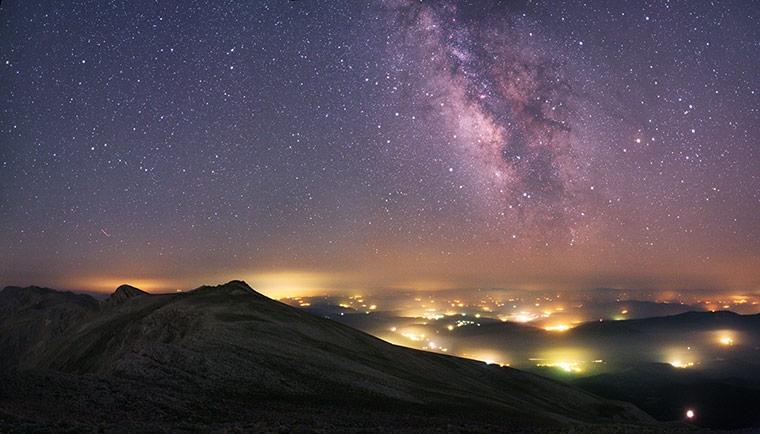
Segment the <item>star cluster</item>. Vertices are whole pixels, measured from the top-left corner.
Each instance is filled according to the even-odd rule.
[[[0,8],[0,283],[107,291],[126,281],[154,290],[191,287],[241,277],[262,291],[503,287],[569,289],[608,286],[630,289],[702,289],[756,291],[760,288],[760,98],[760,8],[752,4],[572,2],[425,2],[390,0],[379,2],[69,2],[12,2]]]

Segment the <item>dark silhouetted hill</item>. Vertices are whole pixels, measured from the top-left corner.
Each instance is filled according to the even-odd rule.
[[[56,342],[69,332],[73,326],[85,323],[99,312],[99,304],[95,299],[87,295],[56,291],[48,288],[32,287],[25,288],[13,287],[6,287],[0,294],[0,366],[0,371],[25,366],[32,361],[28,357],[34,359],[33,354],[49,342]]]
[[[128,431],[175,429],[207,430],[217,426],[232,426],[254,430],[252,422],[257,417],[269,424],[287,414],[286,428],[306,417],[305,425],[343,432],[347,422],[340,415],[355,414],[356,420],[393,430],[419,431],[414,426],[430,424],[447,427],[471,425],[471,432],[507,432],[579,425],[601,430],[613,424],[630,424],[644,430],[657,428],[650,417],[629,404],[606,400],[562,383],[513,369],[489,366],[481,362],[398,347],[338,323],[318,317],[267,298],[239,280],[227,284],[180,293],[151,295],[124,284],[106,301],[99,303],[90,297],[37,288],[6,288],[0,295],[0,339],[4,368],[0,398],[0,426],[50,429],[65,413],[72,427],[100,425],[125,426]]]

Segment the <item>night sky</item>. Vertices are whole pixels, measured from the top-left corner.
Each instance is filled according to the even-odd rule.
[[[241,278],[266,294],[456,288],[587,289],[760,291],[760,5],[755,2],[580,2],[242,1],[35,2],[6,0],[0,10],[0,284],[111,292],[123,282],[153,291],[184,289]]]

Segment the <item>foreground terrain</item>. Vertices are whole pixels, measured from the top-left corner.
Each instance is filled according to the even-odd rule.
[[[239,280],[215,287],[202,287],[186,293],[151,295],[129,286],[121,286],[103,303],[89,296],[40,288],[7,288],[0,293],[0,385],[0,431],[37,432],[85,431],[126,432],[187,431],[302,432],[629,432],[691,431],[688,425],[659,423],[632,405],[603,398],[553,380],[517,370],[459,358],[398,347],[338,323],[315,316],[264,297]]]

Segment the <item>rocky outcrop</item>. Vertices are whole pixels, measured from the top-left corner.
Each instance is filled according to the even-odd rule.
[[[26,366],[34,360],[34,355],[51,343],[58,342],[65,334],[73,333],[71,329],[94,318],[99,311],[98,302],[91,296],[69,292],[61,292],[50,289],[32,286],[27,288],[7,287],[0,292],[0,364],[1,370]]]
[[[112,306],[120,304],[126,300],[131,298],[145,296],[149,295],[148,293],[141,290],[132,286],[124,284],[118,287],[114,293],[110,295],[108,299],[104,301],[104,306]]]

